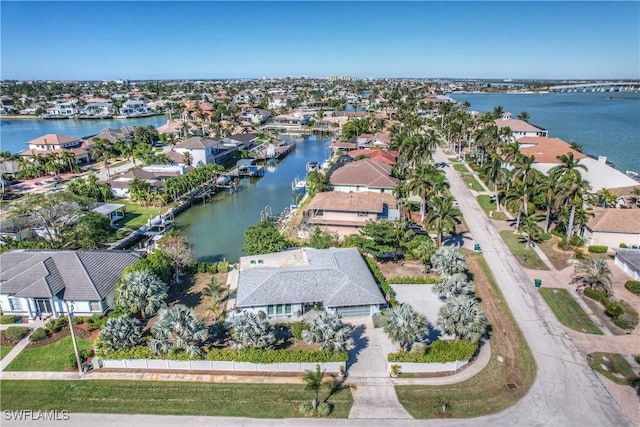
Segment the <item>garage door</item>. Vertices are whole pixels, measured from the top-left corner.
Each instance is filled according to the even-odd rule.
[[[364,306],[354,306],[336,307],[336,311],[341,314],[343,318],[346,317],[360,317],[371,316],[371,306],[368,305]]]

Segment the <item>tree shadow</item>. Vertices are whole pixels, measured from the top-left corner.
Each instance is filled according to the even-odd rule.
[[[433,342],[437,340],[442,336],[442,332],[433,325],[433,323],[429,322],[428,325],[427,333],[425,334],[427,339],[428,339],[428,342]]]
[[[368,346],[369,342],[368,338],[364,336],[365,326],[361,325],[354,328],[352,335],[355,345],[348,353],[348,359],[345,368],[346,372],[353,364],[357,363],[359,356],[360,352],[364,350]]]
[[[450,246],[463,247],[464,245],[465,240],[467,240],[471,241],[472,239],[471,237],[461,234],[452,234],[454,235],[450,235],[443,238],[443,246]]]

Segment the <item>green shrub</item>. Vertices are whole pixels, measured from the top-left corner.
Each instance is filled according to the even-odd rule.
[[[396,303],[395,295],[391,287],[386,280],[384,276],[380,271],[375,262],[375,260],[367,256],[364,257],[364,258],[371,272],[374,275],[384,296],[389,295],[389,305],[392,306]]]
[[[60,331],[63,329],[68,327],[68,317],[64,316],[65,317],[60,317],[56,319],[52,319],[47,322],[46,326],[51,332],[55,333]]]
[[[625,301],[618,301],[617,304],[622,310],[622,313],[618,315],[612,320],[615,325],[623,329],[631,330],[635,329],[639,322],[639,315],[637,311],[629,304]]]
[[[316,410],[319,417],[324,417],[328,416],[331,412],[331,408],[329,403],[322,401],[318,403]]]
[[[4,315],[0,316],[0,324],[12,324],[21,321],[21,317],[20,316],[12,315]]]
[[[77,360],[74,352],[73,352],[68,355],[68,357],[65,366],[66,368],[75,369],[77,368]],[[81,363],[85,362],[90,355],[89,351],[85,349],[86,350],[81,350],[79,353],[80,361]]]
[[[307,417],[324,417],[328,416],[331,412],[331,405],[324,401],[319,402],[314,410],[312,404],[308,401],[302,401],[298,407],[298,411],[302,414]]]
[[[293,337],[297,340],[301,340],[302,338],[302,331],[310,329],[307,323],[303,321],[295,321],[297,322],[293,322],[282,325],[288,327]]]
[[[115,308],[108,313],[108,318],[116,318],[131,314],[129,310],[124,307],[117,305]]]
[[[615,318],[623,314],[624,310],[622,306],[618,303],[607,301],[605,305],[606,314],[611,317]]]
[[[585,288],[583,292],[585,296],[589,297],[589,298],[599,302],[603,304],[604,306],[608,300],[607,296],[602,292],[598,290],[591,288]]]
[[[410,352],[413,353],[423,354],[426,353],[427,349],[427,344],[422,342],[416,342],[411,345],[411,349]]]
[[[574,249],[575,259],[581,260],[585,260],[587,258],[585,254],[580,250],[576,249]]]
[[[5,332],[6,336],[12,340],[17,341],[21,340],[21,339],[29,333],[29,329],[27,327],[11,326],[7,328]]]
[[[573,247],[580,247],[584,246],[584,239],[576,235],[573,235],[570,240],[570,245]]]
[[[97,314],[93,314],[90,318],[89,316],[86,321],[87,325],[87,329],[88,331],[92,331],[98,329],[102,329],[106,323],[108,319],[106,315],[95,313]]]
[[[620,243],[619,248],[626,248],[628,247],[626,243]]]
[[[592,245],[588,247],[588,251],[591,253],[606,253],[608,250],[608,246],[598,245]]]
[[[442,340],[437,340],[430,345],[425,353],[402,352],[392,353],[388,354],[388,362],[395,362],[431,363],[444,363],[456,361],[469,360],[475,353],[478,347],[478,344],[463,340],[448,341]]]
[[[640,281],[634,281],[630,280],[625,283],[625,288],[636,295],[640,296]]]
[[[85,316],[75,316],[73,319],[73,324],[76,325],[83,324],[89,318]]]
[[[229,272],[229,262],[225,261],[219,261],[217,267],[217,271],[221,273],[225,273]]]
[[[393,277],[388,280],[389,283],[394,284],[430,284],[439,283],[441,280],[441,278],[437,276],[417,276],[413,277]]]
[[[552,238],[552,234],[550,233],[541,233],[539,236],[539,238],[543,241],[547,241],[551,239]]]
[[[42,340],[48,337],[49,335],[49,331],[43,328],[38,328],[30,335],[29,340],[32,342],[34,342]]]
[[[212,349],[207,356],[206,360],[217,361],[228,361],[245,362],[265,364],[266,363],[290,363],[297,362],[302,363],[325,362],[346,362],[348,359],[348,352],[327,352],[320,350],[286,349],[277,350],[265,349],[248,349],[236,350]]]
[[[375,329],[376,328],[381,328],[385,326],[386,320],[383,312],[380,314],[376,314],[372,316],[372,321]]]

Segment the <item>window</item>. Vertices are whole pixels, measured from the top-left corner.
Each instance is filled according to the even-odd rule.
[[[284,305],[279,304],[279,305],[275,306],[277,307],[277,315],[283,315],[284,313]]]
[[[292,312],[292,308],[291,304],[286,304],[285,307],[285,314],[290,315]]]
[[[90,311],[95,312],[99,312],[101,311],[100,302],[98,301],[91,301],[90,304]]]
[[[364,217],[368,216],[368,212],[358,211],[357,214],[358,217]]]
[[[267,313],[269,316],[273,316],[275,313],[275,307],[272,305],[268,305],[267,308]]]
[[[9,298],[9,302],[10,308],[12,311],[22,311],[22,304],[20,299],[13,298]]]

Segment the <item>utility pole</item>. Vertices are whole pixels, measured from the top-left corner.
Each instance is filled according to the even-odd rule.
[[[82,364],[77,345],[77,343],[73,326],[73,317],[74,319],[73,310],[74,310],[73,301],[70,306],[69,303],[65,301],[67,308],[68,315],[69,321],[69,326],[71,334],[73,346],[77,364],[79,374],[83,374]]]

